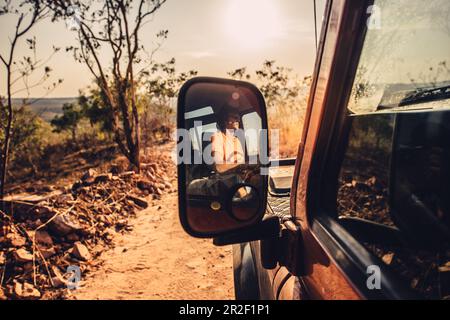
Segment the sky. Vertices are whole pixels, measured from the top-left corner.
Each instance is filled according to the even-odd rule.
[[[311,75],[314,65],[315,49],[313,9],[313,0],[168,0],[142,29],[139,39],[148,52],[155,46],[155,36],[158,31],[164,29],[170,30],[168,38],[154,56],[155,60],[163,62],[175,57],[177,71],[197,70],[199,75],[208,76],[227,77],[227,72],[245,66],[250,73],[259,68],[265,60],[275,60],[278,65],[292,68],[294,73],[301,77]],[[85,66],[74,61],[72,55],[61,50],[47,63],[52,69],[52,79],[64,79],[63,83],[47,96],[52,97],[76,97],[80,89],[84,89],[92,83],[93,78]],[[53,23],[46,19],[34,27],[27,38],[36,36],[37,44],[37,56],[42,59],[49,56],[53,46],[64,48],[76,43],[74,31],[70,31],[64,22]],[[0,21],[0,53],[5,55],[9,47],[8,35],[12,33],[15,21],[9,17],[1,16]],[[325,0],[317,0],[317,22],[319,29],[324,8]],[[17,49],[17,57],[31,54],[23,40]],[[5,68],[0,70],[0,94],[5,95]],[[41,86],[33,89],[29,96],[39,97],[46,92]],[[16,94],[16,98],[25,96],[23,91]]]

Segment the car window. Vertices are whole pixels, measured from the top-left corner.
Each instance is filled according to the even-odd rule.
[[[407,0],[395,1],[379,0],[374,2],[372,19],[367,32],[348,106],[349,111],[355,114],[360,114],[370,112],[380,112],[388,110],[449,108],[450,104],[450,83],[449,79],[450,65],[450,8],[447,0],[433,0],[424,5],[423,1],[415,0],[411,1]]]
[[[348,103],[344,134],[341,143],[340,169],[337,188],[336,217],[341,225],[358,240],[408,287],[427,298],[441,299],[450,297],[450,93],[450,72],[449,65],[450,39],[449,8],[448,1],[440,0],[427,2],[409,1],[373,1],[380,21],[371,23],[368,28]]]

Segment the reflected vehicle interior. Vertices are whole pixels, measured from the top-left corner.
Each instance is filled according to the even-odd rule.
[[[189,131],[190,161],[185,161],[186,216],[190,228],[197,233],[207,233],[218,230],[222,231],[231,230],[251,224],[262,216],[266,179],[261,174],[261,146],[261,131],[266,120],[262,118],[261,113],[262,96],[258,96],[253,88],[241,85],[236,84],[199,82],[191,84],[184,94],[184,128]],[[223,157],[224,162],[217,161]]]

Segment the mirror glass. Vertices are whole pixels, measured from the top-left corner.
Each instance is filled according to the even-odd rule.
[[[231,199],[231,205],[230,212],[235,219],[239,221],[247,221],[253,219],[258,213],[261,200],[256,189],[252,186],[246,185],[238,186]]]
[[[265,205],[264,198],[267,181],[265,171],[268,165],[267,126],[264,101],[261,94],[253,85],[240,81],[205,78],[201,78],[187,83],[180,92],[178,111],[178,155],[183,186],[180,185],[180,195],[186,210],[181,210],[183,226],[192,234],[201,235],[214,235],[249,225],[261,219]]]

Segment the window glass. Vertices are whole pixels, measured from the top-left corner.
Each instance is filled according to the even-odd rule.
[[[367,32],[349,101],[342,149],[343,153],[337,189],[337,215],[339,223],[395,274],[408,287],[427,298],[450,298],[450,98],[449,94],[450,72],[448,65],[450,56],[449,21],[450,6],[447,1],[431,1],[424,5],[422,1],[374,1],[380,24],[378,29],[373,22]]]
[[[261,119],[257,112],[250,112],[252,113],[245,114],[242,118],[243,125],[244,129],[251,129],[249,130],[245,130],[245,141],[247,152],[249,156],[255,156],[259,154],[260,136],[260,129],[262,128]]]
[[[357,71],[348,107],[351,112],[356,114],[393,109],[415,109],[446,108],[450,107],[450,77],[450,7],[447,0],[434,0],[425,2],[417,0],[405,0],[395,1],[381,0],[375,2],[371,10],[372,14]],[[438,103],[434,102],[438,99],[443,99]]]

